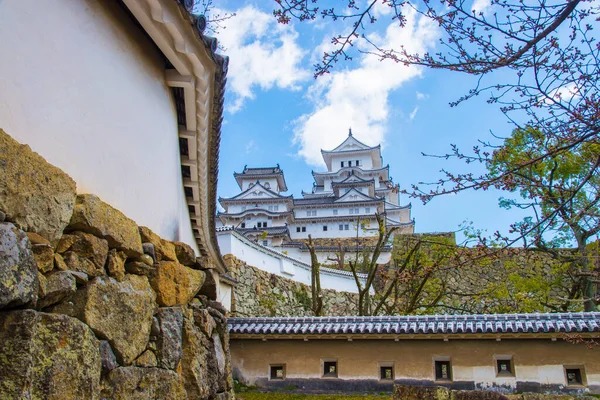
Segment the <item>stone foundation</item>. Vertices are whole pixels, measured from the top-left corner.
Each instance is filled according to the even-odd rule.
[[[77,194],[73,180],[25,146],[21,145],[0,130],[0,372],[0,399],[224,399],[233,398],[228,336],[225,312],[220,303],[199,294],[205,282],[206,268],[195,259],[193,250],[183,243],[165,241],[93,195]]]
[[[312,316],[311,307],[311,291],[310,286],[279,276],[266,272],[249,265],[229,253],[223,257],[231,276],[238,281],[234,288],[232,310],[233,315],[239,317],[264,316]],[[357,315],[357,294],[325,289],[322,291],[323,297],[323,316],[348,316]]]

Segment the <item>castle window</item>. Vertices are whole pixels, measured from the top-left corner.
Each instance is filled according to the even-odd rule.
[[[326,225],[323,226],[323,231],[327,231],[328,230],[328,226]]]
[[[285,365],[271,365],[270,368],[270,380],[284,380],[285,378]]]
[[[273,211],[273,206],[271,205],[268,206],[268,211]]]
[[[585,379],[585,374],[582,367],[577,367],[565,366],[565,374],[567,386],[586,386]]]
[[[246,226],[247,225],[243,222],[242,224],[241,222],[241,228],[245,228]]]
[[[366,207],[368,208],[365,208],[365,213],[368,213],[366,214],[370,213],[370,207]]]
[[[338,215],[338,210],[336,209],[333,210],[333,215]]]
[[[301,227],[296,227],[296,231],[297,233],[301,232]]]
[[[359,160],[356,160],[356,166],[357,166],[361,165],[359,164]]]
[[[351,167],[352,165],[352,161],[348,161],[348,166]]]
[[[497,356],[496,359],[497,372],[497,376],[514,376],[514,373],[512,359],[510,356]]]
[[[263,246],[268,246],[268,240],[263,240],[262,242]]]
[[[315,210],[308,210],[306,213],[307,216],[315,216],[317,215],[317,211]]]
[[[344,161],[341,161],[341,168],[345,167],[344,166]]]
[[[342,224],[339,225],[339,229],[340,231],[344,230],[344,225]]]
[[[349,224],[345,224],[344,226],[344,230],[349,230]]]
[[[451,364],[450,360],[436,360],[434,365],[435,371],[435,381],[451,381],[452,379]]]
[[[302,228],[302,232],[306,232],[306,228],[304,225]]]
[[[394,368],[393,363],[379,363],[380,375],[380,380],[391,381],[395,380],[394,379]]]
[[[274,211],[278,211],[278,205],[274,205],[273,208]]]
[[[337,378],[338,374],[337,361],[323,361],[323,377],[333,378]]]

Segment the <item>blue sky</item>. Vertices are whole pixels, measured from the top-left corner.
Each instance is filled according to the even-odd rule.
[[[230,56],[225,118],[222,133],[218,194],[227,198],[238,193],[239,189],[232,175],[234,171],[240,172],[244,166],[267,166],[279,164],[284,171],[290,194],[299,197],[301,190],[310,191],[313,182],[310,170],[325,170],[318,150],[333,148],[344,140],[350,127],[357,138],[371,145],[382,144],[384,163],[389,163],[391,176],[403,189],[422,181],[435,181],[441,177],[441,168],[455,171],[477,171],[478,166],[422,156],[421,153],[444,154],[450,150],[450,144],[456,144],[466,150],[477,144],[477,139],[491,140],[490,130],[500,136],[509,134],[512,128],[496,106],[487,104],[484,97],[474,99],[450,109],[449,103],[464,94],[475,82],[473,77],[448,72],[411,68],[359,54],[350,62],[339,64],[329,76],[314,79],[312,66],[328,46],[333,30],[331,26],[320,21],[286,26],[278,25],[272,14],[273,0],[253,1],[217,1],[219,9],[237,13],[217,35],[226,55]],[[496,203],[501,193],[489,191],[464,193],[436,198],[425,206],[418,200],[401,196],[401,204],[411,203],[417,232],[455,231],[463,221],[472,221],[477,229],[506,232],[510,223],[523,217],[517,212],[500,209]],[[389,47],[401,43],[416,51],[435,51],[439,32],[426,21],[410,17],[408,27],[402,30],[390,24],[381,9],[379,22],[374,26],[371,39]],[[477,0],[480,8],[485,1]]]

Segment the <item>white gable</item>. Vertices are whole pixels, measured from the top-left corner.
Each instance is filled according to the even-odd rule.
[[[261,199],[277,199],[282,197],[277,194],[267,189],[260,184],[255,184],[251,187],[250,187],[244,192],[234,197],[237,200],[244,199],[242,200],[247,200],[251,201]]]
[[[350,190],[334,202],[336,203],[349,202],[369,201],[374,200],[374,199],[362,193],[354,188]]]
[[[354,150],[369,149],[370,147],[359,141],[352,136],[350,134],[345,141],[333,150],[331,151],[345,151]]]

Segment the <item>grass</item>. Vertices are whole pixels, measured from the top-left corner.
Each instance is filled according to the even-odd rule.
[[[382,400],[391,398],[391,394],[381,395],[354,395],[338,394],[316,395],[302,394],[280,393],[270,393],[249,392],[245,393],[236,393],[236,399],[243,400]]]

